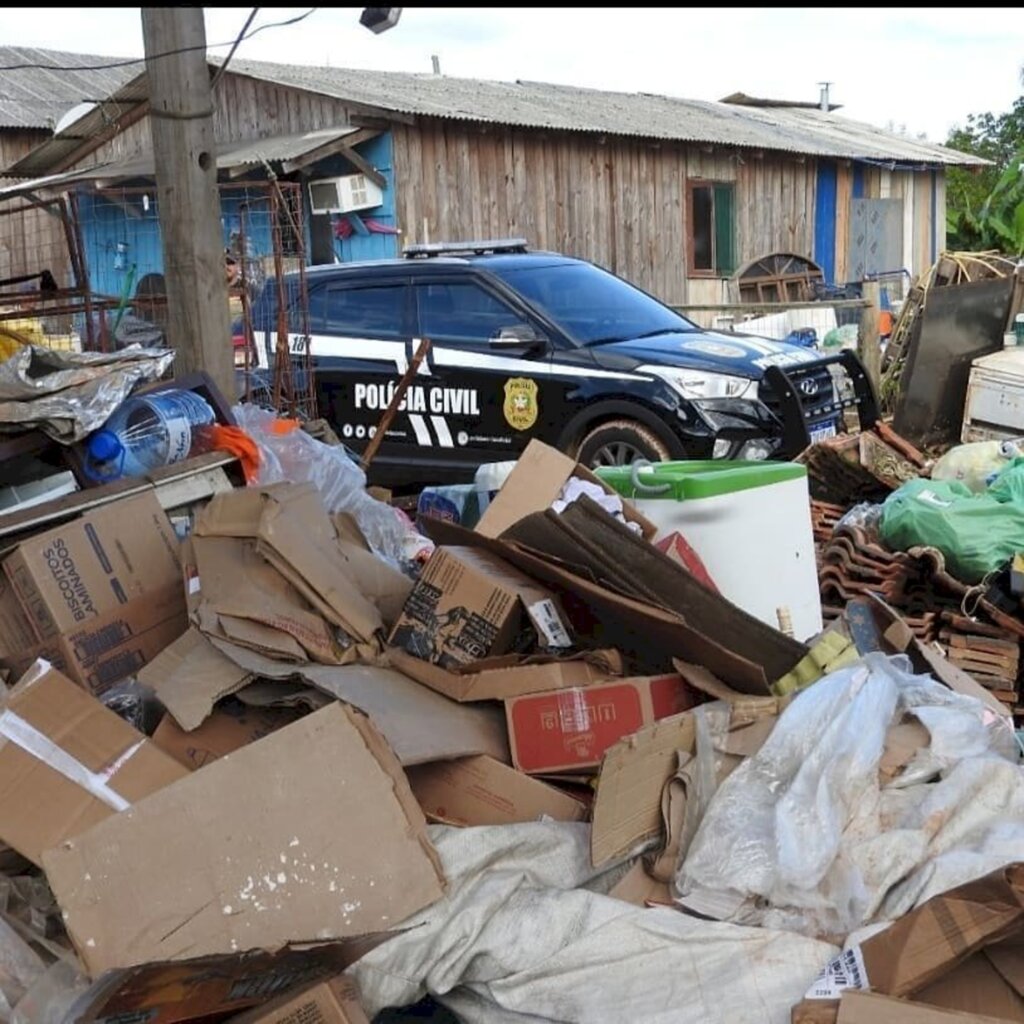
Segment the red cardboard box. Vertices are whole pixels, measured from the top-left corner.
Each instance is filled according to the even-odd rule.
[[[613,744],[654,721],[687,711],[700,701],[680,675],[629,678],[591,686],[522,696],[504,701],[514,766],[529,774],[568,772],[599,766],[605,751]]]

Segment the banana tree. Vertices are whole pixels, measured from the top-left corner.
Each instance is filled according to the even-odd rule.
[[[953,243],[968,249],[997,249],[1009,255],[1018,256],[1024,254],[1024,149],[1020,149],[1009,162],[990,193],[976,211],[969,208],[949,211],[947,225]]]

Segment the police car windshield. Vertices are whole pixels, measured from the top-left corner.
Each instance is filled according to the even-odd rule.
[[[700,328],[625,281],[593,265],[584,262],[532,267],[493,268],[493,272],[539,309],[580,345],[588,345],[632,339],[664,333],[689,333]]]

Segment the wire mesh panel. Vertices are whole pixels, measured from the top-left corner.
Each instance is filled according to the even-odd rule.
[[[73,205],[64,197],[43,200],[35,197],[19,197],[0,207],[0,337],[0,359],[7,358],[24,345],[33,344],[62,350],[79,351],[95,347],[94,340],[79,313],[91,305],[80,245],[75,228]]]
[[[308,303],[305,283],[306,241],[300,185],[273,181],[225,183],[220,186],[225,275],[228,285],[233,353],[241,396],[289,416],[316,419],[315,390],[308,348]],[[114,186],[83,193],[78,198],[78,220],[93,302],[94,334],[117,348],[132,343],[165,344],[168,319],[164,257],[157,196],[154,186]]]

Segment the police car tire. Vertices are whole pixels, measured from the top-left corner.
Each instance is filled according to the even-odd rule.
[[[603,423],[585,435],[580,444],[576,458],[578,462],[589,467],[591,460],[596,452],[607,444],[626,443],[638,450],[644,459],[651,462],[667,461],[671,459],[671,452],[667,444],[647,426],[632,420],[620,419]]]

